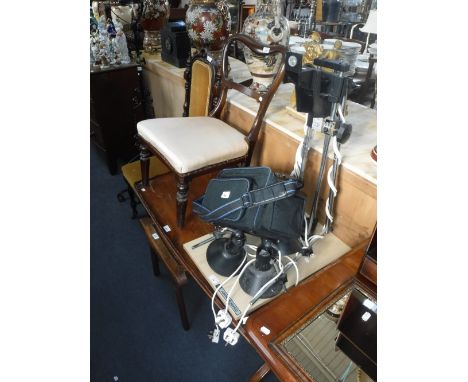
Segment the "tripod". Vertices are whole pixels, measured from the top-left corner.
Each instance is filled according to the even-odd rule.
[[[329,191],[325,207],[326,219],[321,234],[315,237],[320,238],[332,230],[334,204],[337,193],[336,182],[342,159],[340,148],[350,137],[352,130],[352,126],[346,122],[343,111],[345,107],[349,89],[353,81],[344,75],[349,69],[349,64],[341,61],[321,59],[315,59],[313,66],[302,66],[302,55],[295,53],[289,53],[287,57],[287,72],[289,80],[296,84],[297,111],[308,113],[304,128],[305,134],[303,141],[299,147],[296,156],[296,162],[291,175],[303,182],[305,170],[314,133],[319,132],[325,135],[322,152],[322,158],[313,196],[311,209],[306,224],[304,244],[312,245],[314,241],[310,242],[308,238],[315,229],[318,221],[318,207],[325,170],[328,160],[328,154],[331,144],[334,153],[332,165],[329,169],[327,176]]]

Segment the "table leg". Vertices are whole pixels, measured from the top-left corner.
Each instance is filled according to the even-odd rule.
[[[153,272],[155,276],[159,276],[160,275],[160,271],[159,264],[158,256],[152,248],[150,246],[150,252],[152,263],[153,268]]]
[[[269,366],[265,363],[250,377],[249,382],[258,382],[262,380],[270,371],[271,370]]]
[[[184,301],[181,286],[177,285],[176,288],[176,297],[179,310],[179,312],[182,324],[183,327],[186,331],[190,329],[190,326],[187,315]]]
[[[107,152],[106,155],[106,161],[109,172],[111,175],[115,175],[117,172],[117,159],[115,155],[113,153]]]

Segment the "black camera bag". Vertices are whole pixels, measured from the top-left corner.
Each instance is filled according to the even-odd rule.
[[[279,180],[269,167],[245,167],[243,168],[231,168],[222,170],[215,179],[210,181],[204,195],[193,202],[193,210],[202,220],[221,226],[241,230],[248,233],[266,238],[277,239],[297,239],[304,230],[304,216],[305,196],[297,191],[302,187],[302,183],[295,179]]]

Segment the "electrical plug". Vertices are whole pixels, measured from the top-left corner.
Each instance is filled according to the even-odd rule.
[[[218,343],[219,341],[220,334],[220,330],[217,326],[212,333],[211,331],[208,336],[210,340],[214,343]]]
[[[232,321],[232,318],[226,310],[220,310],[219,312],[218,310],[217,316],[215,320],[216,324],[222,329],[228,328]]]
[[[228,327],[224,333],[223,338],[226,342],[226,343],[231,345],[233,346],[237,344],[240,335],[239,334],[239,333],[234,331],[234,329]]]
[[[302,256],[304,256],[311,257],[309,256],[314,255],[312,248],[308,247],[303,247],[300,251]]]

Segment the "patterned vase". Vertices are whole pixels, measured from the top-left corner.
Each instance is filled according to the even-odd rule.
[[[218,1],[212,0],[192,0],[186,14],[186,25],[192,46],[199,51],[204,48],[213,54],[217,55],[222,49],[231,29],[231,19],[228,6],[225,0]]]
[[[282,45],[288,48],[289,40],[289,24],[287,18],[281,15],[280,0],[257,0],[256,12],[246,18],[243,27],[243,33],[251,37],[261,43],[267,45]],[[273,79],[279,68],[280,60],[280,55],[271,55],[263,57],[253,54],[251,50],[244,46],[244,53],[247,65],[252,75],[253,79],[252,88],[261,91],[266,91],[272,83]]]
[[[144,30],[144,34],[143,47],[146,53],[154,53],[161,49],[160,30],[166,23],[169,17],[170,9],[169,0],[143,0],[143,6],[141,26]]]

